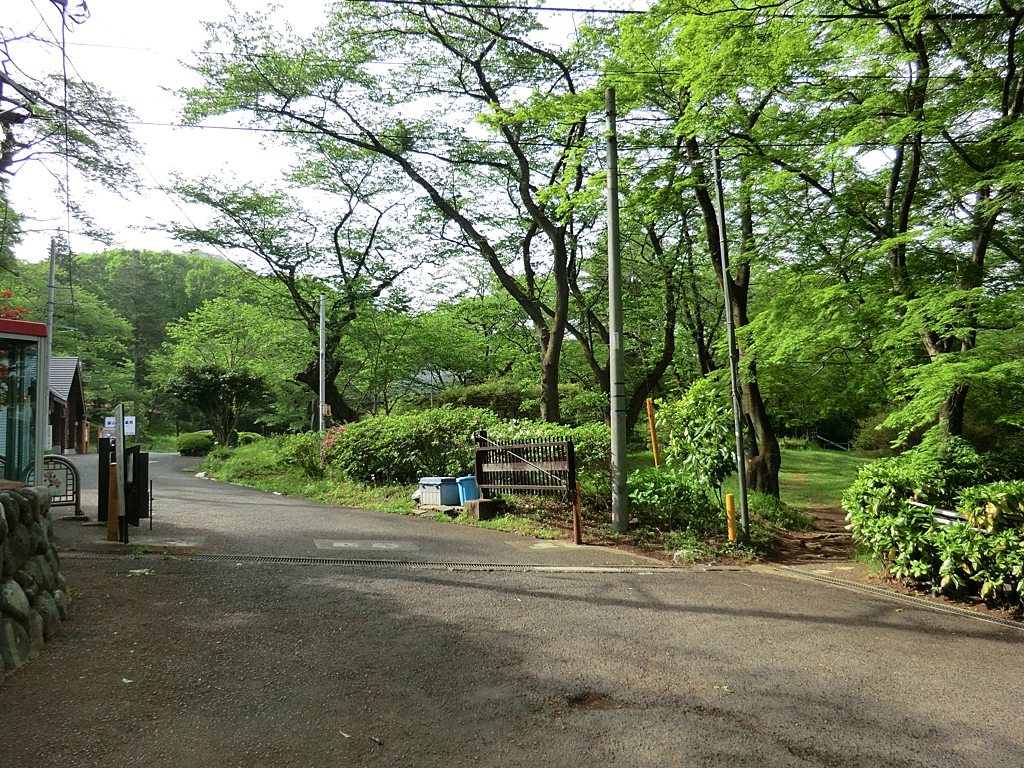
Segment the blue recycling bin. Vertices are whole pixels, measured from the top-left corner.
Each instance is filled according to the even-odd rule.
[[[457,478],[456,482],[458,486],[460,505],[465,506],[466,502],[470,500],[475,500],[480,498],[480,491],[474,475],[470,475],[463,477]]]

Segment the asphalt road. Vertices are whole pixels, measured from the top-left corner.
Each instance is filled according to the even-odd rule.
[[[648,560],[610,548],[567,546],[566,542],[557,543],[411,516],[392,515],[327,505],[268,493],[198,477],[192,469],[200,460],[173,454],[151,454],[150,475],[154,488],[154,525],[151,533],[145,520],[141,529],[130,529],[130,542],[135,545],[192,544],[200,551],[220,553],[470,563],[516,563],[584,565],[627,565]],[[63,548],[106,548],[104,529],[60,520],[56,529]],[[84,511],[95,520],[98,458],[91,456],[69,456],[82,474]]]
[[[130,557],[64,558],[64,570],[76,596],[72,622],[44,654],[0,684],[0,764],[107,766],[723,766],[1024,766],[1023,632],[764,570],[734,572],[664,569],[641,574],[460,571],[403,565],[401,560],[449,560],[463,554],[488,562],[529,562],[573,554],[519,550],[499,534],[413,519],[327,509],[179,475],[183,482],[156,495],[172,508],[157,513],[157,527],[176,525],[202,507],[204,524],[182,522],[181,535],[201,535],[211,550],[241,552],[301,551],[316,555],[311,536],[389,536],[421,546],[415,559],[396,553],[393,565],[309,565]],[[161,460],[161,473],[172,479],[177,464]],[[237,503],[214,502],[223,492]]]

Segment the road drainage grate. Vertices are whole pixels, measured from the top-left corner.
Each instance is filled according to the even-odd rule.
[[[777,566],[776,570],[860,591],[937,611],[974,619],[1002,626],[1024,631],[1024,622],[985,615],[963,608],[937,603],[921,598],[887,590],[881,588],[849,581],[788,566]]]
[[[176,553],[112,553],[68,551],[59,554],[62,559],[112,559],[157,560],[171,559],[204,562],[262,563],[266,564],[398,568],[455,571],[495,571],[563,573],[623,573],[646,574],[680,570],[664,566],[645,567],[637,566],[560,566],[495,563],[473,563],[326,558],[289,556],[244,555]]]

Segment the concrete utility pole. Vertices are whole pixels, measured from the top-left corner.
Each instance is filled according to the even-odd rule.
[[[326,388],[326,374],[325,370],[326,350],[325,298],[325,294],[320,294],[319,357],[319,432],[325,432]]]
[[[52,438],[51,427],[48,422],[50,382],[50,365],[53,348],[55,276],[56,254],[56,238],[51,238],[49,253],[49,266],[46,313],[46,327],[47,335],[40,356],[38,367],[38,377],[40,385],[39,401],[41,429],[36,431],[43,433],[44,438],[40,445],[52,448]],[[38,462],[35,466],[42,466]]]
[[[741,516],[741,527],[744,541],[749,538],[748,505],[745,472],[745,459],[742,430],[742,410],[741,387],[738,366],[738,356],[731,302],[730,279],[724,209],[724,196],[722,186],[721,161],[719,150],[716,146],[713,151],[713,164],[718,214],[719,240],[720,254],[730,368],[732,401],[734,420],[735,452],[738,480],[738,492]]]
[[[628,507],[626,433],[626,410],[624,376],[621,261],[620,250],[615,89],[609,86],[606,91],[607,141],[607,184],[609,323],[610,348],[609,352],[611,439],[612,507],[613,530],[620,533],[628,529]]]

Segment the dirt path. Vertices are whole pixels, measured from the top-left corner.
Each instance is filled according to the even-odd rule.
[[[814,518],[814,528],[807,531],[788,531],[779,536],[777,547],[767,559],[770,563],[783,565],[791,565],[799,563],[849,561],[854,548],[852,537],[846,526],[845,511],[837,507],[827,507],[804,510]]]

